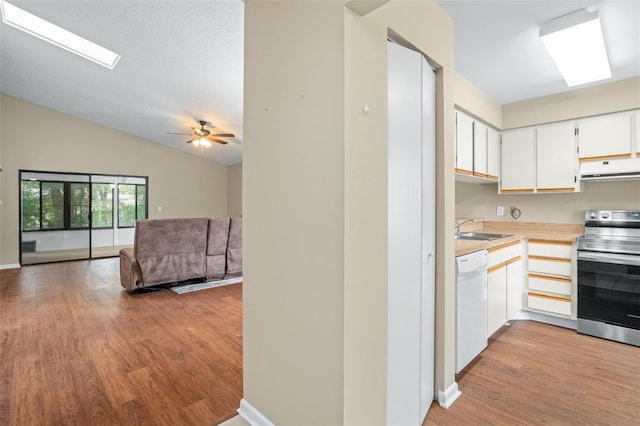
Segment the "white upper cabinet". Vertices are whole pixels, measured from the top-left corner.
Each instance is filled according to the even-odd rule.
[[[536,186],[537,192],[573,192],[579,185],[577,179],[577,171],[578,165],[576,147],[575,124],[570,121],[556,124],[538,127],[536,137]]]
[[[474,160],[473,175],[485,178],[487,175],[487,130],[488,126],[478,121],[474,121]]]
[[[629,158],[632,152],[631,143],[631,123],[632,113],[628,113],[615,114],[603,116],[587,118],[578,121],[578,130],[579,158],[581,162],[617,158]]]
[[[488,179],[497,180],[499,176],[500,170],[500,133],[496,130],[488,126],[487,131],[487,169],[486,173]]]
[[[462,174],[473,175],[473,159],[474,151],[473,140],[474,132],[473,125],[474,121],[473,118],[459,111],[455,111],[456,117],[456,164],[455,171]]]
[[[503,193],[529,193],[534,192],[536,167],[535,158],[535,130],[531,128],[515,130],[502,132],[501,169],[501,182],[500,191]]]
[[[499,132],[480,121],[462,112],[455,110],[456,121],[454,130],[455,140],[456,162],[455,167],[456,179],[474,183],[486,183],[497,182],[499,173],[499,146],[500,142]]]

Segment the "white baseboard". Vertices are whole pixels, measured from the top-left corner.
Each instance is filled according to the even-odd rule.
[[[531,320],[575,330],[577,326],[577,321],[572,319],[559,317],[554,316],[532,311],[522,310],[510,320]]]
[[[240,402],[240,406],[237,411],[240,416],[247,422],[252,426],[275,426],[275,425],[247,401],[243,398]]]
[[[0,270],[9,269],[17,269],[21,268],[20,264],[6,264],[4,265],[0,265]]]
[[[457,382],[453,382],[445,391],[437,391],[436,399],[441,407],[448,409],[457,399],[462,393],[459,391]]]

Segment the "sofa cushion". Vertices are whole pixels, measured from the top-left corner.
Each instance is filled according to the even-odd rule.
[[[226,274],[227,276],[234,275],[242,275],[242,217],[237,217],[235,218],[231,218],[227,248],[227,259]]]
[[[207,255],[218,255],[226,253],[230,222],[230,217],[224,217],[222,218],[213,218],[209,219],[208,228]]]
[[[208,233],[206,266],[207,274],[207,279],[214,280],[223,279],[226,271],[226,255],[230,222],[230,218],[225,217],[223,218],[213,218],[209,219]]]
[[[139,264],[144,281],[145,286],[204,277],[206,273],[206,257],[208,222],[208,218],[180,218],[178,219],[152,219],[140,220],[136,222],[135,240],[134,244],[135,256]]]

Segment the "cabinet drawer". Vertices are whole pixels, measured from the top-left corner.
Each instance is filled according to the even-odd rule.
[[[516,257],[520,257],[522,254],[522,247],[520,241],[514,241],[500,246],[489,248],[488,251],[488,267],[490,268],[494,266]]]
[[[571,255],[572,247],[570,242],[555,242],[536,240],[530,240],[528,247],[528,255],[550,257],[571,259]]]
[[[550,293],[555,293],[560,295],[571,296],[572,288],[572,284],[571,279],[556,277],[552,277],[534,274],[529,274],[529,289]]]
[[[571,314],[571,299],[566,299],[558,297],[554,297],[530,292],[528,295],[528,307],[532,309],[540,310],[563,315],[570,316]]]
[[[547,274],[564,276],[571,277],[571,261],[568,259],[562,259],[550,258],[535,256],[529,256],[529,272],[536,272],[542,274]]]

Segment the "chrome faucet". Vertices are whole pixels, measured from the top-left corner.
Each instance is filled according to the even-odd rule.
[[[463,224],[474,221],[474,219],[468,219],[466,220],[465,220],[458,222],[455,223],[456,235],[459,235],[460,233],[460,228]]]

